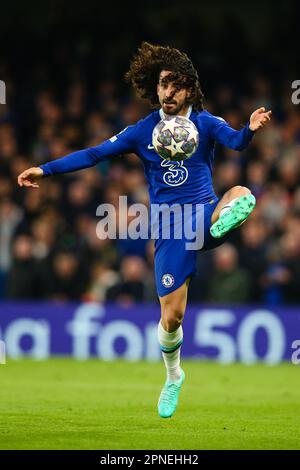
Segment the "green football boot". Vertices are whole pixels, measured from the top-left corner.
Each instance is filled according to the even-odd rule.
[[[172,416],[176,409],[178,403],[178,399],[181,388],[183,383],[185,379],[185,373],[181,368],[181,379],[177,382],[166,382],[161,392],[158,403],[158,410],[160,417],[164,418],[168,418]]]
[[[220,216],[218,220],[210,227],[210,231],[211,235],[215,238],[221,238],[231,230],[241,225],[252,212],[256,204],[256,199],[252,194],[248,194],[240,197],[235,202],[231,208],[227,210],[224,214]]]

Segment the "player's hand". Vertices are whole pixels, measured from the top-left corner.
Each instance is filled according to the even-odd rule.
[[[262,107],[253,112],[250,118],[250,124],[249,126],[250,130],[255,131],[265,126],[271,119],[271,117],[272,111],[270,111],[266,112],[264,107]]]
[[[42,169],[39,167],[32,167],[22,172],[18,177],[18,182],[19,186],[31,187],[35,188],[39,188],[39,186],[37,183],[38,180],[41,179],[44,173]]]

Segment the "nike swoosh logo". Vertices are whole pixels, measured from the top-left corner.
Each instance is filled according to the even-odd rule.
[[[147,148],[150,150],[154,149],[154,146],[150,144],[148,144]]]

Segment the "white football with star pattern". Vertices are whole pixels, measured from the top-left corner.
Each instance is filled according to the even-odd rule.
[[[163,119],[154,128],[152,136],[152,142],[155,150],[161,158],[173,161],[181,161],[191,157],[197,149],[199,142],[199,134],[197,128],[191,120],[182,116],[175,116],[169,119]]]

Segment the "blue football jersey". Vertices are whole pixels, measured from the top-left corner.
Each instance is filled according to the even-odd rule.
[[[152,135],[154,127],[164,116],[162,110],[153,112],[133,125],[129,126],[119,133],[97,146],[75,152],[64,157],[41,165],[45,176],[73,171],[93,166],[101,161],[106,160],[113,156],[129,153],[136,153],[142,161],[149,188],[150,202],[155,204],[192,203],[198,203],[205,204],[216,198],[212,182],[212,169],[216,142],[235,150],[242,150],[247,147],[254,134],[249,128],[249,123],[240,131],[234,130],[222,118],[214,116],[207,111],[195,111],[190,107],[187,116],[195,125],[199,133],[199,144],[195,153],[188,160],[176,162],[163,159],[156,153],[152,144]]]

